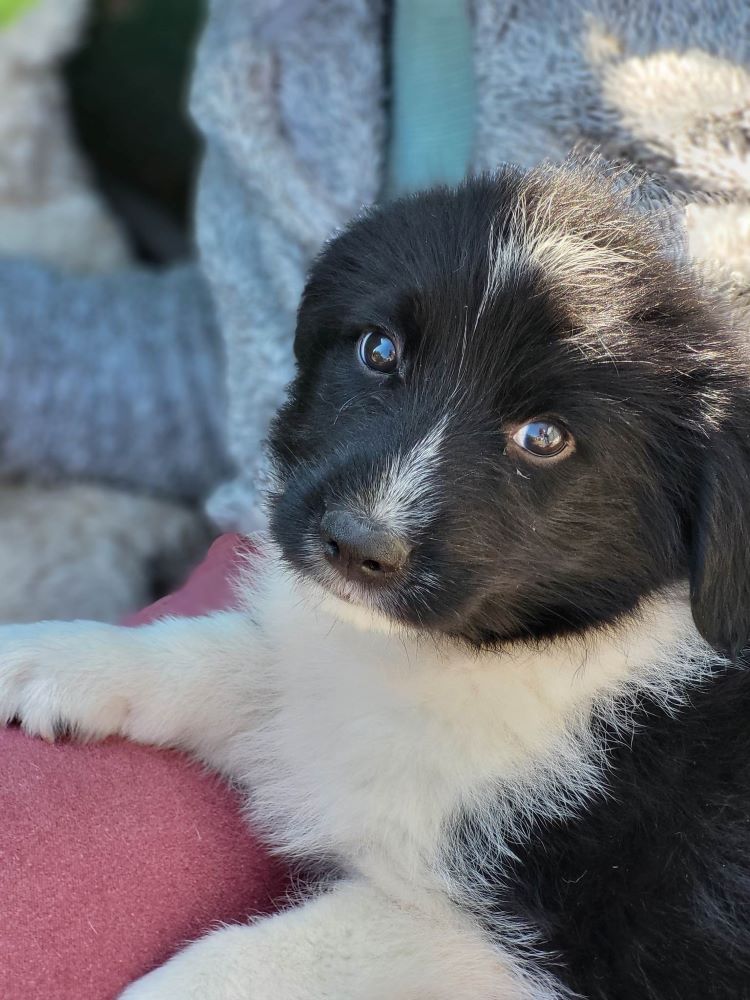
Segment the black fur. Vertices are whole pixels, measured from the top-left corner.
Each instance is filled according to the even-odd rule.
[[[743,394],[739,395],[719,433],[712,433],[700,475],[697,512],[694,522],[691,549],[691,592],[693,616],[699,629],[712,645],[726,655],[735,657],[746,647],[750,630],[750,469],[749,429]]]
[[[456,819],[446,860],[459,898],[481,900],[476,912],[507,947],[508,925],[530,927],[540,954],[517,944],[525,958],[591,1000],[729,1000],[750,996],[750,687],[741,656],[750,634],[750,377],[721,306],[661,244],[658,229],[628,207],[631,192],[587,163],[525,174],[509,169],[450,190],[435,190],[364,215],[325,249],[313,268],[300,309],[296,343],[299,372],[270,439],[280,485],[271,503],[272,531],[287,560],[307,575],[326,581],[319,532],[325,508],[357,497],[442,420],[445,427],[430,518],[410,531],[411,563],[393,581],[362,598],[399,622],[483,647],[581,634],[636,612],[641,601],[658,589],[689,577],[695,624],[715,649],[731,657],[676,715],[644,700],[627,741],[599,721],[596,736],[605,745],[604,788],[579,815],[542,822],[511,846],[516,860],[498,859],[471,814]],[[554,417],[573,433],[576,449],[562,461],[535,464],[512,448],[512,428],[539,417]],[[375,375],[358,361],[357,340],[376,325],[403,345],[403,362],[397,375]],[[502,264],[490,295],[485,291],[499,254]]]
[[[481,916],[487,928],[508,943],[508,919],[537,933],[534,944],[544,957],[530,959],[533,966],[546,968],[586,1000],[740,1000],[750,997],[750,766],[750,675],[744,667],[718,670],[716,678],[692,694],[690,705],[673,717],[647,700],[636,715],[637,737],[625,740],[600,723],[608,765],[604,790],[575,820],[538,822],[529,836],[509,844],[517,859],[500,861],[470,815],[459,819],[449,863],[461,888],[479,894],[487,908]],[[471,869],[461,860],[471,853]]]

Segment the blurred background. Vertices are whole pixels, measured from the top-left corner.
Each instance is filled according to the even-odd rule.
[[[207,297],[189,263],[194,254],[192,216],[201,145],[186,108],[196,40],[206,14],[201,0],[0,0],[0,483],[0,621],[87,617],[115,620],[177,586],[216,534],[203,513],[204,496],[229,470],[217,424],[222,420],[220,351]],[[191,399],[201,378],[206,394],[217,396],[210,420]],[[164,288],[185,305],[183,316],[168,302]]]
[[[139,259],[162,264],[186,256],[190,247],[190,224],[195,177],[201,143],[185,109],[195,43],[204,17],[202,0],[94,0],[80,44],[64,64],[64,81],[69,94],[72,120],[77,140],[92,166],[94,179],[125,227],[130,242]]]

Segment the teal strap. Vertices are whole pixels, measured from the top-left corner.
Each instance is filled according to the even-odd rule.
[[[392,195],[420,189],[437,182],[456,183],[464,176],[469,166],[474,136],[475,116],[475,91],[471,25],[466,0],[395,0],[391,43],[392,93],[391,143],[387,190]]]

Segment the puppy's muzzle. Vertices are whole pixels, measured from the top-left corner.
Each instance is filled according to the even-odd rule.
[[[368,585],[384,583],[405,568],[411,553],[411,547],[400,538],[367,519],[342,510],[328,510],[321,520],[321,537],[325,559],[334,569],[348,580],[352,580]]]

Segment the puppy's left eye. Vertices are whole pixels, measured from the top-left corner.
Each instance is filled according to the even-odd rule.
[[[359,341],[359,356],[362,363],[373,371],[384,374],[392,374],[398,369],[400,354],[398,346],[395,340],[382,330],[374,329],[364,333]]]
[[[560,456],[570,447],[571,438],[568,432],[561,426],[551,421],[545,420],[536,420],[522,426],[512,435],[512,439],[521,449],[538,458],[551,458]]]

